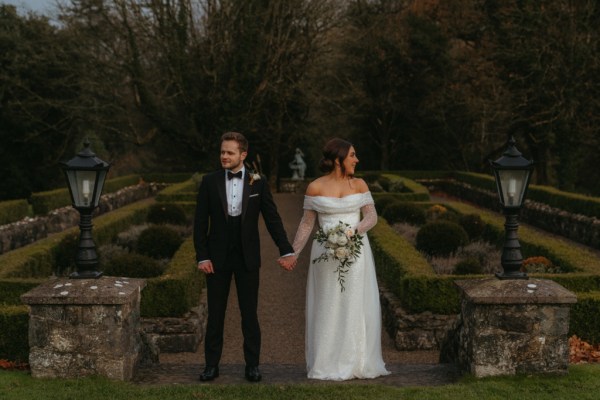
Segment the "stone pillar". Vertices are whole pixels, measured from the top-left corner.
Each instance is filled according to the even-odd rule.
[[[22,301],[30,306],[29,335],[30,354],[29,359],[32,377],[71,378],[92,375],[99,375],[118,380],[131,380],[141,352],[140,303],[141,291],[145,286],[145,281],[140,279],[104,277],[97,279],[52,279],[21,296]]]
[[[477,377],[523,374],[564,374],[568,373],[569,352],[568,337],[570,305],[576,303],[576,295],[553,281],[537,279],[523,280],[501,280],[493,278],[480,280],[465,280],[456,282],[461,291],[461,311],[462,325],[458,334],[458,349],[457,360],[460,369]]]

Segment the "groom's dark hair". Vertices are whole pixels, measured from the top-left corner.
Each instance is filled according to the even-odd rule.
[[[232,140],[237,142],[239,146],[240,152],[247,152],[248,150],[248,141],[245,137],[245,136],[240,133],[231,131],[233,132],[228,132],[224,133],[221,137],[221,142],[225,141],[229,141]]]

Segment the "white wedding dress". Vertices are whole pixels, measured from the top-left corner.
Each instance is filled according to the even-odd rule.
[[[376,224],[377,216],[370,192],[349,195],[342,198],[335,198],[319,196],[305,196],[304,205],[304,214],[294,241],[294,249],[297,254],[302,250],[312,231],[317,216],[320,227],[329,224],[335,225],[340,221],[347,223],[359,233],[363,235],[361,255],[353,262],[345,276],[345,289],[342,293],[336,272],[337,261],[311,262],[324,252],[324,247],[313,239],[306,292],[306,357],[308,378],[328,380],[346,380],[356,378],[372,378],[389,374],[385,367],[381,351],[381,314],[378,289],[372,252],[365,232]]]

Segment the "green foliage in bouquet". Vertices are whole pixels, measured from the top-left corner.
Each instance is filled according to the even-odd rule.
[[[338,262],[335,272],[338,276],[338,281],[341,287],[341,292],[345,291],[345,277],[356,258],[361,254],[362,242],[363,236],[356,233],[349,224],[339,221],[337,225],[320,227],[315,234],[315,240],[324,246],[325,250],[320,256],[312,260],[313,263],[332,260]]]

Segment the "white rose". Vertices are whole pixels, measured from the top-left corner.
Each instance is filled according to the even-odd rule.
[[[347,249],[343,247],[342,247],[335,249],[335,255],[338,259],[342,260],[346,259],[349,255],[349,253]]]
[[[328,242],[330,242],[332,244],[337,244],[337,235],[334,233],[332,233],[328,235]]]
[[[341,246],[343,246],[347,244],[348,242],[348,238],[344,235],[339,235],[337,238],[337,244]]]
[[[334,249],[330,248],[326,250],[327,257],[328,256],[334,256],[335,253]]]

